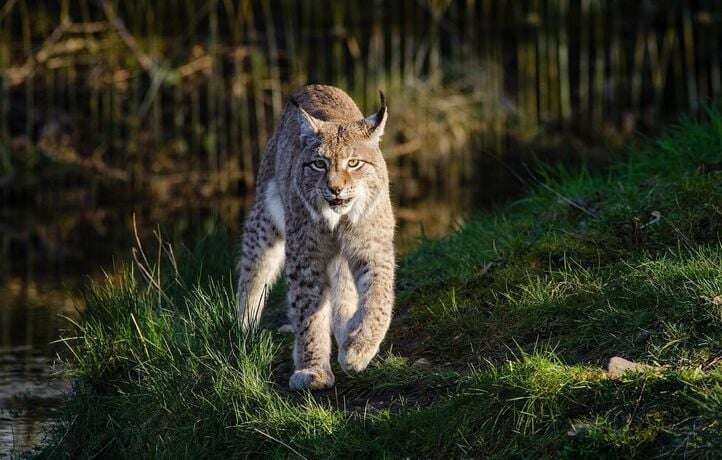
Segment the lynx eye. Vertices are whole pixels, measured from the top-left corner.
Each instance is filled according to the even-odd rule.
[[[356,169],[360,167],[362,164],[362,162],[360,160],[356,159],[349,159],[347,163],[348,168],[352,169]]]
[[[316,170],[319,171],[325,171],[327,167],[326,162],[322,160],[316,160],[311,162],[311,167]]]

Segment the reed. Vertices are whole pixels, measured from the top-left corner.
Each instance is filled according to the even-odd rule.
[[[183,168],[215,176],[211,187],[221,192],[232,190],[237,181],[251,188],[256,165],[289,91],[306,82],[324,82],[345,87],[367,110],[373,109],[379,87],[391,94],[393,116],[409,118],[407,100],[422,99],[429,105],[444,105],[446,99],[465,102],[458,113],[471,119],[458,120],[446,109],[448,127],[415,141],[415,150],[404,135],[386,142],[390,151],[406,150],[405,158],[394,154],[391,169],[433,178],[451,149],[461,149],[477,132],[499,145],[506,135],[529,139],[559,126],[576,133],[624,133],[653,125],[671,113],[699,110],[699,99],[719,96],[722,86],[719,55],[722,10],[716,3],[634,2],[591,0],[520,1],[482,0],[376,2],[370,6],[356,1],[218,0],[203,2],[196,0],[65,0],[61,2],[14,0],[0,8],[0,123],[3,175],[7,175],[17,154],[33,156],[46,128],[59,113],[75,120],[75,135],[87,145],[77,147],[80,157],[94,151],[98,160],[129,172],[140,186],[151,176],[183,172]],[[9,139],[25,138],[23,153],[11,152]],[[470,92],[465,86],[470,78],[484,83]],[[431,91],[426,98],[418,96],[419,88]]]

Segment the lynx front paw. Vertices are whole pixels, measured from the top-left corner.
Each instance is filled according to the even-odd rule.
[[[290,378],[289,385],[290,389],[294,391],[307,389],[312,390],[319,390],[331,388],[334,384],[335,378],[333,374],[330,370],[325,370],[321,368],[309,368],[295,371]]]
[[[340,347],[338,359],[339,363],[344,371],[349,372],[363,372],[378,351],[378,345],[372,342],[361,339],[358,336],[348,339],[345,346]]]

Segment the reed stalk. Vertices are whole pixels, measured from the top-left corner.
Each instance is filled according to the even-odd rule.
[[[85,121],[82,136],[89,146],[79,150],[103,152],[103,161],[125,166],[138,178],[157,161],[150,151],[180,159],[182,167],[214,178],[218,190],[230,189],[239,168],[246,188],[251,185],[259,157],[291,89],[310,82],[328,82],[345,88],[366,112],[376,106],[378,88],[388,91],[393,111],[410,109],[393,105],[416,87],[433,88],[433,94],[464,95],[479,121],[478,133],[496,146],[508,134],[529,139],[549,126],[598,132],[602,126],[632,132],[647,113],[656,118],[677,111],[698,111],[700,99],[722,95],[722,59],[719,55],[722,7],[716,2],[636,2],[589,0],[401,0],[397,2],[230,0],[157,0],[99,1],[81,0],[41,1],[15,0],[0,6],[0,133],[5,140],[23,136],[27,158],[33,157],[33,146],[54,114],[66,114]],[[391,166],[413,174],[438,176],[438,161],[447,154],[438,152],[436,159],[408,151]],[[483,86],[472,92],[458,88],[466,73],[483,73]],[[386,140],[409,149],[408,138]],[[34,20],[39,11],[47,21]],[[6,150],[3,162],[12,161]]]

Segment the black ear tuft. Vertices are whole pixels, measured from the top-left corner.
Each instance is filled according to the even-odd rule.
[[[384,119],[387,110],[386,99],[383,91],[379,90],[380,103],[380,107],[375,117],[376,122],[374,128],[376,128]]]
[[[293,96],[289,96],[289,101],[292,105],[298,109],[300,109],[300,106],[298,102]]]
[[[367,130],[369,140],[378,142],[384,133],[387,116],[387,109],[385,96],[383,92],[379,90],[380,104],[381,106],[377,112],[364,118],[363,122]]]

